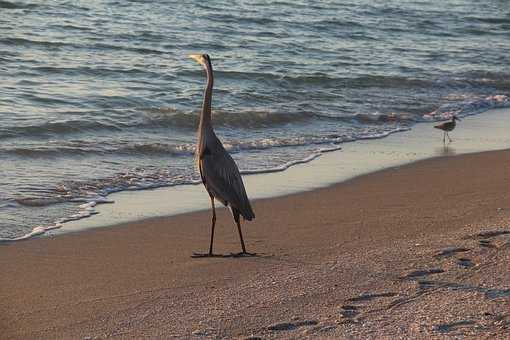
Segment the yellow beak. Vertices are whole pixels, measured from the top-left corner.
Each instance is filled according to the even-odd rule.
[[[200,64],[203,65],[204,63],[203,58],[201,54],[190,54],[189,57],[195,60]]]

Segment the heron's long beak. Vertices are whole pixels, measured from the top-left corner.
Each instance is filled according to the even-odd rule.
[[[195,60],[200,64],[202,65],[204,64],[203,60],[202,55],[198,54],[190,54],[189,57]]]

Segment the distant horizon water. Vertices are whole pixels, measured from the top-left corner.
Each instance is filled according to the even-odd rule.
[[[370,138],[383,138],[389,134],[412,129],[415,123],[448,119],[453,114],[463,116],[482,113],[491,108],[510,106],[510,74],[506,68],[510,63],[510,8],[499,1],[478,2],[454,0],[424,2],[420,1],[353,2],[262,1],[216,2],[187,1],[178,3],[129,1],[56,1],[49,3],[1,0],[0,5],[0,68],[2,75],[0,102],[0,239],[13,239],[42,233],[68,220],[79,219],[94,213],[93,205],[109,201],[108,193],[193,183],[200,179],[192,162],[205,77],[203,69],[186,56],[191,53],[209,53],[216,74],[213,98],[213,123],[219,136],[244,173],[278,171],[294,164],[311,160],[324,152],[341,148],[343,143]]]

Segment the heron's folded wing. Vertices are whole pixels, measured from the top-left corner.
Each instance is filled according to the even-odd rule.
[[[202,175],[205,180],[206,184],[220,200],[228,202],[233,207],[240,211],[244,218],[250,220],[255,217],[245,190],[243,182],[237,166],[231,156],[224,150],[220,150],[223,152],[207,153],[203,154],[200,162]]]

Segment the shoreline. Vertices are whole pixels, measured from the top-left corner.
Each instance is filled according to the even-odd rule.
[[[294,165],[282,171],[243,175],[249,198],[255,200],[277,197],[319,189],[347,181],[360,176],[391,168],[413,163],[421,160],[454,155],[476,153],[510,148],[510,136],[506,131],[510,130],[510,108],[500,108],[490,110],[482,114],[465,117],[452,134],[455,142],[444,148],[441,141],[442,132],[431,127],[436,123],[419,123],[408,131],[396,133],[380,139],[359,140],[341,144],[341,149],[323,153],[309,162]],[[64,223],[61,228],[51,231],[48,235],[86,230],[98,227],[111,227],[133,222],[149,219],[167,217],[191,212],[209,210],[210,203],[201,183],[133,191],[125,191],[111,194],[107,197],[114,204],[99,204],[92,210],[94,214],[86,218]]]
[[[252,258],[191,259],[191,252],[203,250],[208,246],[210,211],[201,211],[130,223],[121,227],[103,228],[0,245],[0,265],[4,272],[0,279],[0,325],[7,339],[30,338],[155,338],[236,337],[259,336],[263,338],[330,337],[373,338],[403,336],[424,339],[432,336],[461,335],[503,337],[510,329],[510,292],[508,266],[510,262],[510,197],[507,192],[510,164],[510,149],[424,160],[362,176],[328,187],[306,192],[255,201],[256,221],[243,224],[248,250],[260,254]],[[219,209],[215,251],[222,254],[240,251],[233,223],[226,209]]]
[[[297,162],[281,171],[242,174],[251,201],[259,199],[276,197],[323,188],[370,173],[393,167],[412,163],[420,160],[438,157],[505,149],[510,147],[510,137],[505,131],[510,128],[510,108],[495,108],[480,114],[474,114],[463,118],[458,128],[453,132],[456,142],[443,147],[440,138],[442,131],[431,129],[436,122],[420,122],[407,131],[392,133],[385,137],[347,142],[313,156],[310,161]],[[31,232],[13,239],[0,239],[0,243],[16,242],[34,238],[53,236],[101,227],[112,227],[136,221],[165,217],[196,211],[206,210],[211,207],[200,182],[180,185],[138,190],[129,190],[112,193],[94,202],[80,204],[80,211],[71,217],[60,219],[53,225],[34,227]]]

